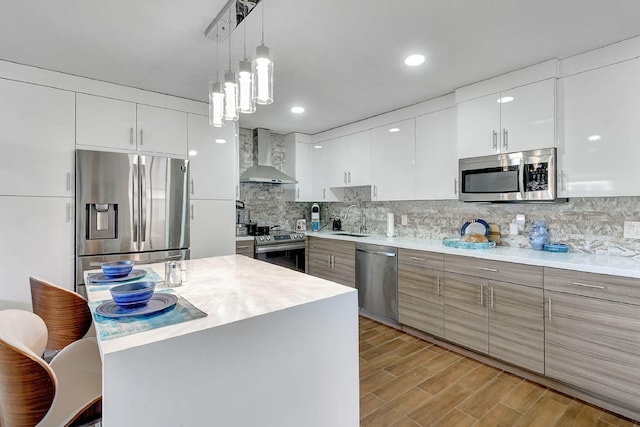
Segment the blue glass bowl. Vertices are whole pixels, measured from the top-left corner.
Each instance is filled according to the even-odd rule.
[[[111,294],[114,302],[120,306],[127,307],[132,307],[146,304],[152,298],[155,288],[155,283],[147,281],[141,281],[115,286],[110,289]]]
[[[107,276],[115,278],[122,277],[126,276],[131,273],[134,265],[134,261],[123,260],[113,262],[105,263],[101,265],[103,273]]]

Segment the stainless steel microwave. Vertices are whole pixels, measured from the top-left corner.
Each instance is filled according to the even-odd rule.
[[[467,202],[507,202],[530,201],[556,201],[556,182],[557,158],[556,147],[536,150],[500,154],[471,158],[459,159],[459,200]]]

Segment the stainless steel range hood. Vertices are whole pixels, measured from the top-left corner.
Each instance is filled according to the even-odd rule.
[[[242,174],[240,178],[240,183],[251,183],[292,184],[298,182],[272,166],[271,161],[271,133],[269,129],[256,128],[254,131],[254,144],[257,144],[258,149],[257,156],[257,163]]]

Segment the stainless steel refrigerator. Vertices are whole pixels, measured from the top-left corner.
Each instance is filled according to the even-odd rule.
[[[84,271],[90,269],[100,269],[100,263],[124,259],[134,260],[137,264],[141,264],[189,258],[189,162],[184,159],[156,156],[84,150],[76,150],[76,289],[83,294]]]

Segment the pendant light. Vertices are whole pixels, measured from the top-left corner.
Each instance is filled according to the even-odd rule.
[[[243,49],[244,55],[243,60],[239,62],[239,74],[238,78],[239,88],[239,111],[244,114],[253,113],[256,111],[256,107],[254,99],[255,93],[254,79],[252,69],[252,65],[246,54],[246,28],[247,24],[246,19],[243,23]],[[246,18],[246,6],[243,6],[243,14]]]
[[[265,105],[273,103],[273,63],[270,58],[269,48],[264,45],[264,3],[262,2],[262,38],[261,45],[256,48],[256,57],[253,62],[255,83],[255,99],[256,104]]]
[[[222,87],[218,79],[218,66],[219,52],[218,35],[216,31],[216,76],[210,78],[209,83],[209,125],[216,127],[220,127],[224,126],[224,93]]]
[[[231,64],[231,35],[230,33],[228,38],[229,42],[229,49],[228,53],[229,63],[229,70],[225,73],[224,90],[224,119],[227,120],[236,121],[239,119],[238,106],[238,85],[236,79],[236,74],[232,71]],[[229,29],[231,26],[231,8],[229,11]]]

